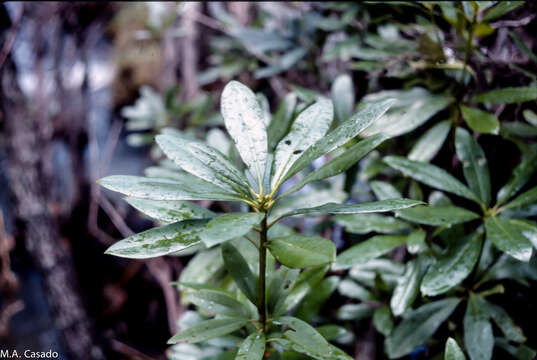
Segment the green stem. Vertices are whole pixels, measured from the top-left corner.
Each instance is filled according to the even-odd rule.
[[[267,231],[268,231],[267,222],[267,218],[266,213],[261,223],[260,239],[259,248],[259,269],[258,304],[258,312],[260,319],[263,333],[266,329],[267,314],[266,313],[266,253]]]

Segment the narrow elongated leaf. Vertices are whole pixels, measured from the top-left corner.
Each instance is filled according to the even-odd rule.
[[[467,351],[471,360],[488,360],[492,359],[492,355],[494,343],[494,336],[492,330],[492,326],[488,318],[488,315],[486,311],[486,305],[482,298],[470,292],[470,294],[464,318],[464,340]]]
[[[191,141],[184,138],[166,134],[156,136],[156,141],[165,154],[179,166],[186,171],[229,192],[236,192],[248,195],[247,181],[242,174],[231,162],[228,158],[217,150],[199,141]]]
[[[372,301],[377,300],[376,296],[370,291],[366,288],[360,285],[356,282],[352,280],[348,279],[349,280],[342,280],[338,287],[338,292],[342,295],[349,298],[364,301]]]
[[[338,276],[331,276],[324,279],[316,286],[314,291],[307,294],[301,302],[295,313],[295,317],[299,318],[307,322],[311,322],[318,314],[322,307],[338,286],[340,279]]]
[[[121,257],[132,258],[149,258],[161,256],[180,251],[188,248],[200,242],[199,234],[209,221],[209,219],[195,219],[193,220],[186,220],[145,231],[131,236],[116,243],[107,249],[105,253]]]
[[[492,90],[487,92],[476,95],[472,99],[473,102],[478,102],[482,103],[485,102],[491,104],[507,104],[520,103],[530,101],[537,99],[537,87],[531,86],[525,87],[510,87]]]
[[[260,332],[256,332],[251,334],[244,340],[239,349],[235,358],[235,360],[262,360],[264,356],[265,348],[265,337],[264,333]]]
[[[448,225],[453,225],[466,222],[473,220],[478,219],[479,215],[466,209],[454,206],[418,206],[411,208],[398,211],[396,215],[404,219],[416,223],[435,226]]]
[[[313,216],[321,214],[354,214],[371,213],[392,211],[407,208],[418,205],[423,204],[423,202],[409,199],[391,199],[389,200],[382,200],[374,202],[370,202],[357,204],[340,204],[330,203],[316,207],[311,208],[297,209],[282,215],[281,218],[290,216],[301,215],[306,215]]]
[[[363,214],[341,215],[336,216],[332,219],[339,224],[343,225],[346,231],[350,233],[361,234],[365,234],[370,232],[387,233],[385,234],[396,233],[410,229],[411,225],[405,222],[389,216],[385,216],[372,213],[374,214]]]
[[[478,259],[481,250],[482,240],[482,234],[476,233],[460,240],[457,245],[448,249],[447,253],[441,256],[435,263],[430,266],[422,281],[421,288],[421,292],[427,296],[434,296],[445,293],[463,281],[472,271]]]
[[[409,313],[385,341],[385,347],[390,359],[396,359],[408,354],[417,347],[426,343],[439,327],[451,314],[455,310],[461,299],[453,298],[448,298],[442,300],[429,303]]]
[[[327,100],[322,100],[310,106],[301,112],[293,123],[287,136],[280,141],[275,151],[274,170],[274,174],[271,182],[272,188],[277,187],[285,177],[285,175],[301,155],[306,150],[325,135],[329,128],[333,118],[333,107],[331,102]]]
[[[370,184],[371,188],[375,195],[379,200],[384,200],[401,198],[402,194],[391,184],[386,182],[380,181],[372,181]]]
[[[314,328],[307,323],[299,319],[288,316],[284,316],[275,320],[276,322],[285,324],[291,327],[294,330],[289,330],[284,333],[284,337],[288,339],[293,343],[299,345],[301,349],[305,350],[305,353],[319,356],[330,357],[332,350],[329,344],[322,335],[317,332]]]
[[[296,106],[297,101],[297,97],[295,93],[289,93],[282,100],[267,129],[267,132],[269,147],[270,150],[274,149],[280,141],[285,135],[290,127],[293,117]]]
[[[432,127],[424,134],[423,134],[412,148],[408,156],[409,160],[428,162],[435,157],[442,146],[448,134],[451,127],[450,121],[446,120],[440,122]]]
[[[512,174],[507,184],[502,187],[498,192],[496,200],[497,204],[502,204],[518,192],[529,180],[532,175],[537,169],[537,151],[533,151],[529,153],[531,154],[526,154],[523,158],[519,165],[514,169]]]
[[[325,164],[318,169],[308,174],[305,178],[301,180],[283,195],[281,196],[283,197],[298,190],[308,183],[317,180],[319,180],[331,177],[341,173],[347,170],[367,154],[383,142],[386,138],[381,133],[367,138],[350,147],[350,148],[340,155]]]
[[[386,156],[383,161],[393,168],[400,171],[406,175],[429,186],[455,194],[465,198],[479,202],[479,200],[472,191],[471,191],[462,183],[444,170],[436,166],[421,162],[409,160],[403,157],[397,156]]]
[[[221,318],[217,319],[214,319],[202,321],[175,335],[168,340],[168,344],[175,344],[179,342],[184,341],[191,343],[198,343],[213,338],[225,335],[235,331],[246,325],[249,321],[247,319],[229,318]]]
[[[275,313],[275,308],[276,310],[278,304],[283,304],[283,301],[287,296],[293,287],[295,283],[300,272],[300,269],[290,269],[282,265],[274,274],[273,278],[270,282],[268,289],[268,307],[269,313]]]
[[[197,290],[184,291],[182,295],[183,301],[187,301],[196,305],[208,311],[219,315],[241,317],[248,318],[249,312],[247,307],[227,293],[222,291],[209,289],[203,289]]]
[[[447,343],[446,341],[444,360],[466,360],[466,358],[463,352],[458,345],[456,341],[452,338],[448,338]]]
[[[465,178],[470,188],[483,202],[486,207],[489,206],[491,197],[490,182],[490,176],[486,157],[482,149],[473,137],[464,129],[459,127],[456,131],[456,140],[455,142],[457,155],[462,163]]]
[[[301,268],[326,264],[334,261],[336,256],[336,249],[334,243],[327,239],[320,237],[294,235],[282,237],[272,239],[267,245],[271,252],[278,261],[288,267],[293,268]]]
[[[489,316],[496,324],[500,329],[506,338],[511,341],[522,343],[526,341],[526,338],[523,333],[521,328],[516,325],[513,320],[503,308],[494,304],[487,302],[486,310]]]
[[[210,200],[233,201],[241,201],[242,198],[233,193],[227,192],[216,186],[187,173],[182,173],[178,172],[178,177],[174,180],[150,178],[136,176],[116,175],[109,176],[98,180],[99,184],[107,189],[131,196],[144,199],[161,200]]]
[[[260,185],[263,177],[268,152],[267,135],[264,120],[264,115],[255,95],[249,88],[237,81],[232,81],[227,84],[222,93],[221,100],[221,109],[227,131],[231,136],[235,143],[238,151],[243,160]]]
[[[226,269],[230,273],[238,288],[255,304],[257,304],[258,293],[257,292],[257,277],[253,274],[244,258],[234,246],[228,243],[224,243],[222,246],[222,255]]]
[[[521,194],[514,199],[503,207],[503,209],[507,209],[523,207],[523,206],[535,203],[537,202],[537,186]]]
[[[179,279],[180,282],[193,283],[205,283],[223,269],[223,261],[219,247],[214,249],[210,249],[197,253],[188,263],[181,273]]]
[[[385,306],[380,308],[376,309],[373,315],[373,323],[378,332],[388,337],[393,330],[394,326],[393,320],[391,316],[390,309],[388,306]]]
[[[335,108],[336,121],[339,123],[348,119],[351,115],[354,107],[355,97],[352,79],[348,74],[342,74],[337,77],[334,81],[331,88],[331,98]]]
[[[262,213],[229,213],[215,217],[209,222],[204,230],[199,234],[201,240],[207,247],[211,247],[229,240],[245,235],[256,225],[260,223],[264,216]]]
[[[348,120],[344,122],[336,128],[307,149],[301,155],[294,163],[292,167],[288,170],[281,183],[303,169],[314,160],[323,155],[332,151],[355,137],[368,127],[386,112],[394,101],[390,99],[380,102],[371,104],[355,114]]]
[[[421,252],[427,249],[427,245],[425,243],[426,238],[426,234],[424,230],[420,229],[419,229],[410,233],[408,236],[407,244],[406,244],[408,252],[412,254],[416,254]]]
[[[377,101],[384,98],[389,97],[397,99],[390,111],[383,116],[372,126],[365,131],[365,135],[369,136],[374,134],[381,133],[389,137],[394,137],[402,135],[415,129],[424,123],[437,113],[449,105],[454,100],[451,96],[431,94],[426,90],[422,88],[414,88],[407,90],[393,90],[381,91],[380,93],[367,95],[364,99],[363,103],[367,104],[371,101]]]
[[[370,260],[385,254],[394,248],[402,244],[407,240],[407,236],[379,235],[371,238],[349,248],[336,257],[336,261],[333,266],[334,269],[343,269],[351,267],[358,264],[362,264]]]
[[[484,22],[488,22],[494,20],[515,9],[523,5],[525,1],[501,1],[494,6],[487,10],[485,15],[482,20]]]
[[[329,266],[325,265],[312,268],[302,272],[299,276],[293,287],[289,292],[287,296],[279,300],[275,307],[273,316],[278,316],[283,314],[290,310],[302,301],[307,294],[321,281],[328,270]]]
[[[371,306],[364,303],[358,304],[346,304],[342,306],[338,309],[336,313],[336,317],[341,320],[360,320],[365,319],[370,317],[374,314],[374,310]]]
[[[180,201],[150,200],[130,197],[126,199],[128,203],[139,211],[152,218],[165,223],[170,223],[185,220],[192,219],[211,218],[215,216],[215,213],[196,204],[188,201]]]
[[[487,236],[499,250],[503,251],[521,261],[528,262],[531,257],[532,251],[532,245],[524,234],[525,228],[520,223],[515,220],[493,216],[489,216],[485,221],[485,225]]]
[[[429,262],[427,258],[422,257],[410,261],[406,265],[404,274],[398,278],[397,283],[392,295],[390,302],[390,307],[394,316],[400,316],[408,309],[409,309],[419,293],[420,283]]]
[[[494,114],[478,109],[478,108],[466,106],[461,104],[460,106],[460,110],[463,118],[469,127],[473,130],[480,133],[489,134],[498,134],[500,129],[500,123],[498,117]]]

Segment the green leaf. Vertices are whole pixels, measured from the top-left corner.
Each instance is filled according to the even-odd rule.
[[[407,236],[382,235],[378,235],[364,241],[344,251],[339,255],[337,256],[336,261],[333,266],[334,269],[343,269],[351,267],[358,264],[362,264],[370,260],[383,255],[390,251],[394,248],[402,244],[407,240]]]
[[[285,193],[282,197],[284,197],[289,194],[298,190],[308,183],[314,181],[331,177],[341,173],[348,169],[361,159],[361,158],[381,144],[386,138],[379,134],[378,135],[374,135],[363,140],[352,146],[340,155],[334,158],[319,168],[311,172]]]
[[[329,203],[317,207],[297,209],[280,216],[280,218],[298,215],[306,215],[313,216],[321,214],[354,214],[369,213],[393,211],[396,210],[403,209],[422,204],[424,202],[408,199],[391,199],[389,200],[383,200],[358,204],[341,204]]]
[[[182,295],[182,300],[190,302],[202,308],[211,313],[221,315],[248,318],[249,316],[249,311],[247,307],[227,293],[222,291],[209,289],[203,289],[199,290],[184,291]]]
[[[521,194],[514,199],[503,207],[504,210],[507,209],[523,207],[523,206],[535,203],[537,202],[537,186]]]
[[[293,330],[286,331],[283,335],[293,343],[299,345],[302,351],[311,356],[319,356],[328,357],[331,355],[332,351],[329,344],[322,335],[317,332],[314,328],[307,323],[299,319],[289,316],[286,316],[273,320],[277,323],[282,323],[290,326]]]
[[[321,281],[328,270],[328,266],[326,265],[312,268],[302,272],[299,276],[293,287],[289,292],[287,296],[280,299],[276,305],[273,316],[278,316],[287,312],[303,300],[306,295]]]
[[[165,223],[171,223],[191,219],[211,218],[215,216],[215,213],[189,201],[175,201],[153,200],[130,197],[126,199],[128,203],[139,211],[152,218]]]
[[[493,304],[489,302],[487,302],[486,310],[489,316],[496,324],[500,329],[506,338],[511,341],[522,343],[527,340],[523,333],[521,328],[516,325],[513,320],[502,307]]]
[[[282,265],[273,275],[273,277],[269,284],[268,289],[268,301],[267,299],[269,313],[274,313],[277,307],[283,305],[285,299],[294,286],[300,271],[299,269],[290,269]]]
[[[347,120],[351,115],[354,107],[355,97],[352,78],[347,74],[340,74],[334,81],[331,88],[331,98],[333,103],[334,103],[336,119],[337,123]]]
[[[321,308],[338,286],[340,279],[338,276],[331,276],[324,279],[315,287],[315,291],[308,293],[301,302],[295,313],[295,317],[299,318],[307,322],[311,322],[318,315]]]
[[[268,142],[270,150],[274,149],[287,132],[292,122],[297,102],[297,97],[295,93],[289,93],[282,100],[267,129]]]
[[[268,152],[267,135],[264,120],[264,115],[255,95],[249,88],[237,81],[231,81],[225,87],[222,93],[221,100],[221,109],[227,131],[231,136],[235,143],[238,151],[242,159],[256,179],[260,187],[266,165],[266,160]]]
[[[167,134],[156,136],[156,141],[167,157],[184,170],[231,193],[237,192],[245,195],[249,195],[248,185],[247,181],[242,174],[231,162],[228,158],[217,150],[199,141],[192,141],[185,138]]]
[[[264,216],[264,213],[228,213],[213,218],[207,225],[205,229],[199,234],[201,240],[207,247],[211,247],[229,240],[246,235],[254,226],[260,223]]]
[[[403,196],[392,184],[386,182],[380,181],[372,181],[370,184],[371,188],[375,195],[379,200],[384,200],[400,198]]]
[[[463,118],[469,127],[473,130],[480,133],[489,134],[499,134],[500,126],[499,120],[496,115],[479,109],[478,108],[466,106],[461,104],[460,107],[461,114]]]
[[[494,336],[492,330],[492,325],[488,319],[488,315],[486,311],[486,304],[482,298],[470,292],[470,294],[464,318],[464,340],[467,351],[471,360],[488,360],[492,359],[492,355],[494,344]]]
[[[338,287],[338,292],[342,295],[349,298],[364,301],[372,301],[377,300],[376,296],[370,291],[366,288],[360,285],[354,281],[349,279],[341,281]]]
[[[479,218],[479,215],[466,209],[454,206],[418,206],[411,208],[402,210],[397,212],[396,215],[408,221],[416,223],[435,226],[448,225],[453,225],[474,220]]]
[[[249,335],[242,343],[237,353],[235,360],[262,360],[264,356],[265,348],[265,337],[264,333],[260,332],[256,332]]]
[[[424,230],[420,229],[419,229],[410,233],[408,236],[407,244],[406,244],[408,252],[412,254],[416,254],[421,252],[427,249],[427,245],[425,243],[426,238],[426,234]]]
[[[421,283],[421,292],[427,296],[434,296],[445,293],[456,286],[469,276],[477,261],[481,250],[482,240],[482,234],[475,233],[459,240],[457,244],[449,248],[447,252],[441,256],[437,261],[429,267]]]
[[[428,120],[437,113],[449,105],[453,100],[452,96],[430,94],[426,89],[416,87],[408,90],[389,90],[367,95],[363,100],[362,104],[367,104],[371,102],[379,101],[387,97],[397,99],[390,111],[379,119],[375,124],[365,131],[366,136],[381,133],[389,137],[394,137],[402,135],[411,131],[417,128]]]
[[[219,247],[205,251],[199,252],[193,257],[183,269],[178,280],[181,282],[192,283],[206,283],[213,279],[215,275],[223,269],[223,261]]]
[[[161,256],[177,252],[188,248],[200,242],[199,234],[204,228],[210,219],[195,219],[193,220],[186,220],[152,229],[133,235],[118,242],[107,249],[105,253],[121,257],[142,259]]]
[[[517,34],[511,31],[509,31],[509,35],[511,36],[515,43],[524,54],[531,60],[535,63],[537,63],[537,57],[527,46],[518,36]],[[532,110],[527,110],[530,111]]]
[[[385,336],[389,336],[393,330],[394,326],[393,320],[391,316],[390,309],[388,306],[385,306],[380,308],[376,309],[373,315],[373,323],[378,332]]]
[[[402,172],[403,174],[434,188],[446,191],[477,202],[480,202],[473,192],[468,189],[465,185],[444,170],[436,166],[426,163],[409,160],[403,157],[397,156],[386,156],[383,161],[391,167]]]
[[[518,192],[527,182],[531,177],[533,173],[537,170],[537,151],[533,151],[528,155],[524,156],[522,160],[518,166],[514,169],[510,178],[506,185],[505,185],[498,191],[497,196],[497,204],[502,204]]]
[[[461,299],[453,298],[447,298],[442,300],[437,301],[426,304],[415,310],[411,311],[385,340],[385,347],[390,359],[398,358],[408,354],[417,347],[426,343],[439,327],[451,314],[455,310]]]
[[[451,127],[451,123],[449,120],[445,120],[438,123],[432,127],[422,135],[412,148],[407,157],[411,160],[417,161],[428,162],[435,157],[442,146],[449,133]]]
[[[490,8],[482,19],[481,22],[488,22],[494,20],[515,9],[523,5],[525,1],[499,1],[496,5]]]
[[[371,317],[374,313],[374,309],[370,305],[363,303],[358,304],[346,304],[342,306],[338,309],[336,313],[336,317],[341,320],[360,320]]]
[[[528,239],[523,233],[527,230],[520,221],[502,217],[490,216],[485,221],[485,225],[487,236],[499,250],[503,251],[521,261],[527,262],[530,260],[532,252],[532,246]]]
[[[408,309],[409,309],[419,293],[420,283],[426,268],[426,260],[420,256],[420,258],[409,261],[406,265],[404,274],[398,279],[397,284],[393,292],[390,302],[390,307],[394,316],[400,316]]]
[[[175,344],[179,342],[184,341],[191,343],[198,343],[213,338],[225,335],[235,331],[243,327],[249,322],[247,319],[227,318],[220,318],[218,319],[214,319],[202,321],[175,335],[168,340],[168,344]]]
[[[103,178],[97,181],[100,185],[110,190],[138,198],[157,200],[209,200],[232,201],[241,201],[242,198],[233,193],[229,193],[214,185],[187,173],[177,172],[177,176],[176,180],[149,178],[136,176],[114,175]]]
[[[271,239],[267,246],[275,258],[281,263],[291,268],[302,268],[326,264],[334,261],[336,256],[336,248],[332,241],[321,237],[306,236],[298,235],[289,236]]]
[[[253,303],[257,305],[258,291],[257,292],[258,284],[257,277],[253,274],[246,261],[236,248],[229,243],[224,243],[221,247],[222,251],[222,255],[226,269],[231,275],[237,286]]]
[[[368,127],[386,112],[394,101],[386,100],[381,102],[369,105],[355,114],[348,120],[342,123],[336,128],[307,149],[301,155],[294,163],[281,181],[282,183],[289,178],[303,169],[316,159],[323,155],[332,151],[355,137]]]
[[[373,213],[371,214],[362,214],[340,215],[334,217],[333,220],[337,223],[344,226],[345,230],[350,233],[361,234],[365,234],[371,232],[375,232],[387,234],[398,233],[410,229],[411,225],[405,222],[389,216],[385,216]]]
[[[455,142],[457,155],[462,164],[465,178],[470,188],[483,202],[486,208],[489,206],[491,198],[491,193],[490,176],[486,157],[482,149],[477,142],[466,130],[459,127],[456,131],[456,138]]]
[[[463,352],[458,345],[456,341],[452,338],[448,338],[447,343],[446,341],[444,360],[466,360],[466,358]]]
[[[533,86],[529,86],[525,87],[509,87],[498,89],[493,90],[483,93],[478,94],[471,99],[472,102],[486,103],[493,104],[509,104],[520,103],[530,101],[537,99],[537,87]]]
[[[271,183],[272,188],[276,188],[287,178],[286,174],[293,165],[301,156],[304,152],[324,136],[329,128],[333,118],[333,107],[331,102],[327,100],[321,100],[310,106],[300,113],[293,123],[289,132],[278,144],[275,151],[274,172]]]

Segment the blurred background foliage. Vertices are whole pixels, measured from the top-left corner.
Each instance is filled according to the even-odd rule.
[[[324,335],[357,359],[442,359],[446,339],[452,336],[471,359],[504,358],[533,359],[537,348],[535,313],[537,265],[534,255],[536,218],[537,120],[537,27],[535,3],[518,1],[440,2],[361,2],[57,3],[2,3],[0,67],[2,79],[0,110],[1,297],[0,338],[7,347],[60,350],[64,359],[111,358],[227,359],[237,339],[228,338],[197,346],[184,344],[165,349],[169,335],[207,315],[202,309],[190,305],[187,288],[179,292],[169,282],[225,281],[219,254],[207,249],[196,255],[144,261],[128,261],[102,255],[104,249],[116,240],[152,226],[153,221],[140,215],[117,195],[99,190],[94,180],[108,174],[141,174],[144,167],[148,176],[161,176],[170,165],[152,141],[157,133],[168,130],[204,140],[232,158],[239,156],[224,132],[219,107],[220,91],[228,80],[237,79],[255,90],[271,124],[273,145],[284,136],[298,113],[318,97],[331,98],[335,107],[335,125],[343,121],[366,103],[394,97],[397,103],[367,133],[388,133],[392,138],[341,175],[309,185],[280,206],[279,211],[331,202],[364,201],[402,196],[429,202],[431,209],[411,209],[388,215],[345,215],[322,219],[290,218],[285,224],[305,234],[320,234],[333,240],[341,253],[371,237],[404,237],[405,244],[346,270],[332,269],[311,273],[295,314],[326,329]],[[440,169],[462,181],[481,195],[477,203],[429,179]],[[483,191],[471,169],[486,167],[491,178]],[[234,204],[200,204],[215,211],[231,211]],[[491,220],[498,220],[513,238],[510,245],[501,241],[506,236]],[[442,290],[433,286],[439,273],[449,274]]]

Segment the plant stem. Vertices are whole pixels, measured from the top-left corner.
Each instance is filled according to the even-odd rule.
[[[260,239],[259,248],[259,266],[258,301],[258,311],[260,319],[263,333],[266,329],[266,321],[267,319],[266,308],[266,251],[267,233],[268,229],[267,224],[267,218],[266,213],[261,223]]]

